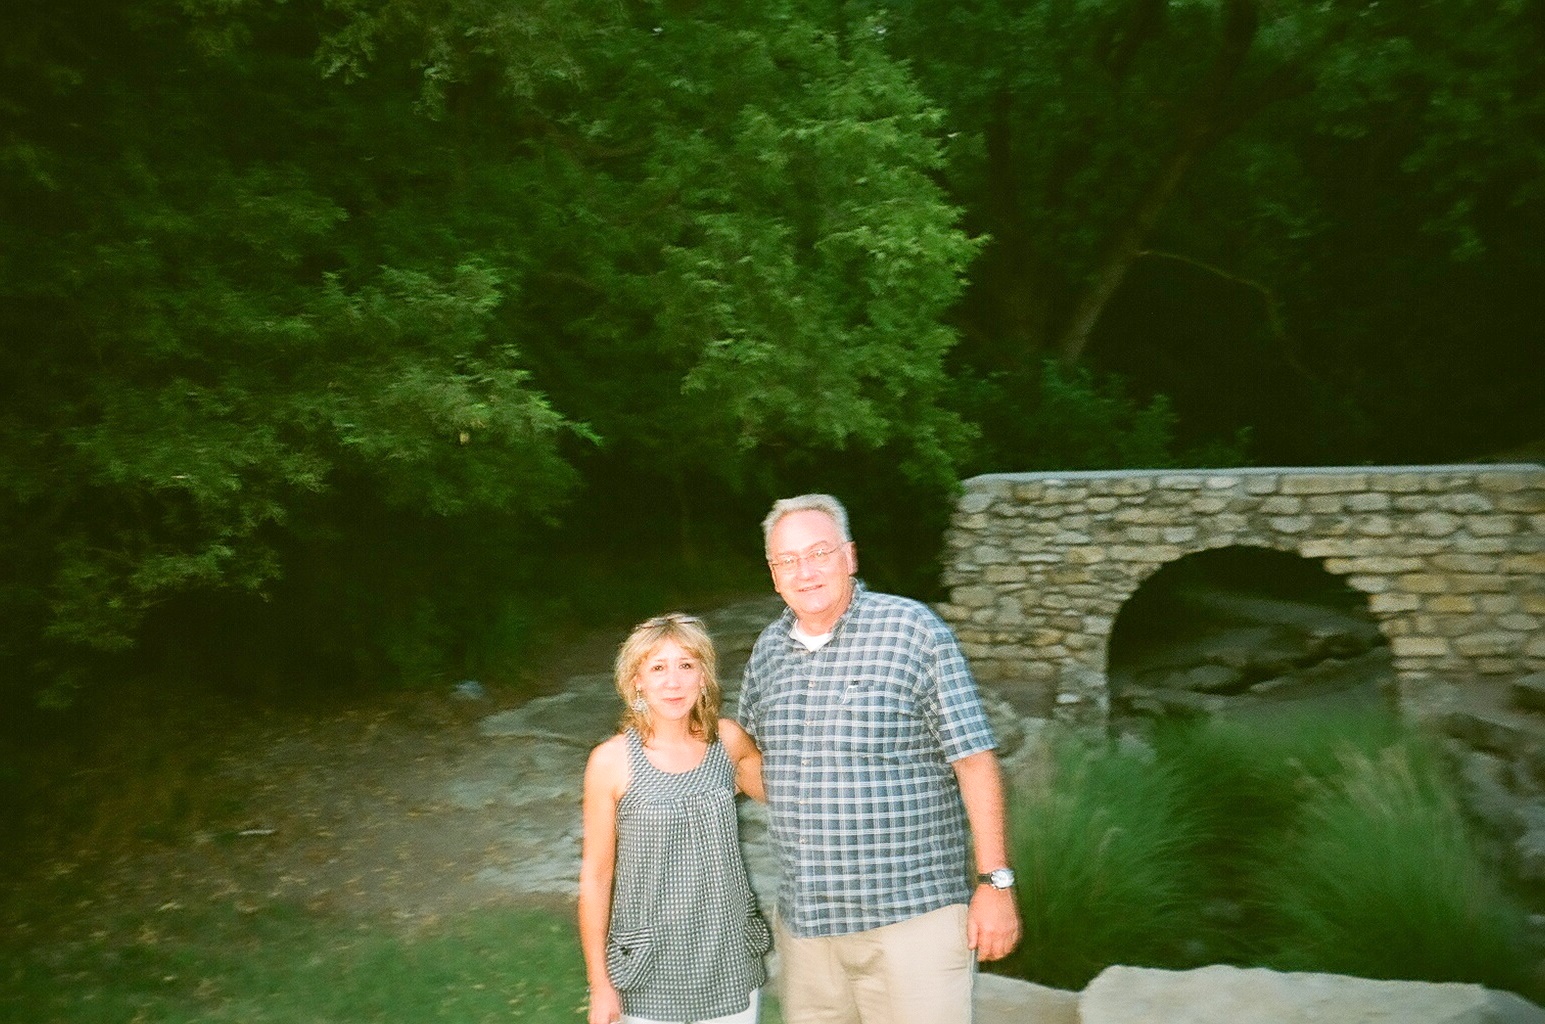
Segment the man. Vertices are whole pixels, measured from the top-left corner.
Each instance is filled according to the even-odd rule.
[[[969,1024],[975,961],[1003,958],[1018,943],[1020,924],[1006,852],[1003,790],[992,735],[963,655],[947,626],[925,606],[909,599],[869,592],[856,579],[856,552],[842,505],[829,495],[806,495],[777,502],[763,524],[769,567],[787,609],[759,638],[746,667],[739,718],[762,748],[771,835],[780,866],[777,945],[782,965],[781,1007],[787,1024]]]

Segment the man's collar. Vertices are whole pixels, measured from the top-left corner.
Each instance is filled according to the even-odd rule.
[[[865,584],[857,577],[851,577],[851,590],[847,607],[828,632],[834,635],[839,632],[861,602],[867,591]],[[793,630],[797,620],[793,609],[785,605],[780,622],[791,642],[798,643],[793,638]]]
[[[866,592],[866,588],[861,579],[857,577],[851,577],[851,588],[850,597],[847,607],[832,628],[833,633],[838,632],[853,614]]]

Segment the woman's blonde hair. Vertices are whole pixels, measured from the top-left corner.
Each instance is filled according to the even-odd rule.
[[[697,660],[702,674],[702,689],[690,712],[689,731],[711,743],[716,739],[721,699],[721,692],[716,672],[717,658],[713,643],[700,619],[677,612],[651,618],[636,626],[619,648],[614,669],[614,683],[625,708],[618,728],[623,732],[633,727],[646,742],[652,735],[653,730],[648,711],[635,709],[634,702],[639,693],[634,681],[645,660],[665,641],[673,640],[689,655]]]

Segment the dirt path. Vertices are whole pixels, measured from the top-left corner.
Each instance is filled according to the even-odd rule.
[[[418,927],[483,906],[533,901],[567,907],[575,889],[579,849],[579,784],[588,748],[611,731],[618,711],[608,672],[618,636],[609,631],[572,646],[533,696],[491,689],[480,699],[463,699],[452,688],[380,698],[316,713],[210,723],[200,741],[210,745],[198,800],[208,811],[194,828],[152,841],[129,842],[108,857],[86,845],[55,856],[4,893],[3,922],[20,937],[69,941],[123,926],[122,921],[187,906],[227,904],[247,913],[279,904]],[[721,677],[732,689],[755,634],[780,607],[774,595],[727,606],[706,616],[721,650]]]

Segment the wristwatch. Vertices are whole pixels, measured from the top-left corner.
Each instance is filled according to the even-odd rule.
[[[978,875],[978,884],[987,884],[998,890],[1007,890],[1015,885],[1015,875],[1012,869],[1007,867],[1001,867],[989,872]]]

